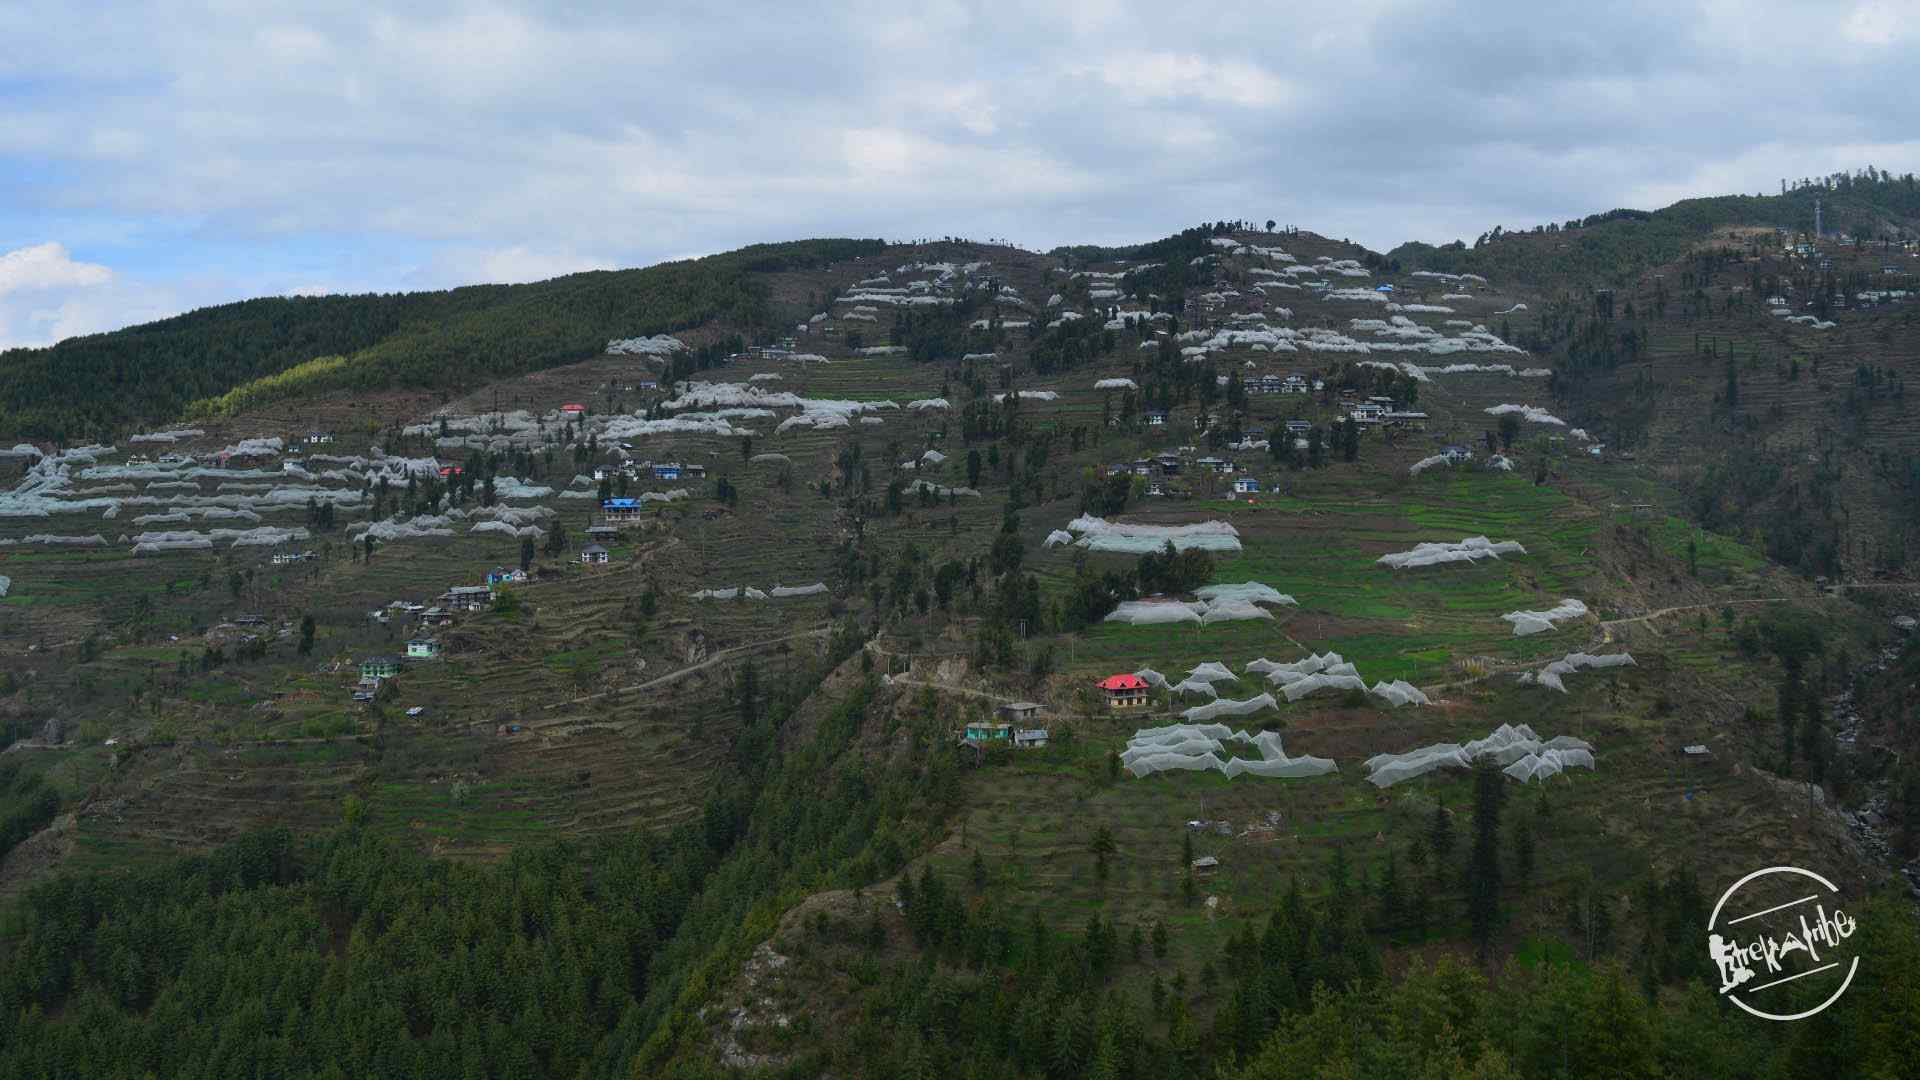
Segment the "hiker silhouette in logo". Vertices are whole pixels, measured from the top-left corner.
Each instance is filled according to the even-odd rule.
[[[1753,973],[1745,964],[1741,955],[1720,934],[1711,934],[1709,940],[1709,953],[1719,969],[1722,982],[1720,993],[1725,994],[1753,978]]]

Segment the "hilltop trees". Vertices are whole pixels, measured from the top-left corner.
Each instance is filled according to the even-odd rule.
[[[180,416],[228,416],[286,397],[334,389],[365,391],[389,387],[456,388],[582,360],[601,353],[610,339],[681,330],[721,318],[742,325],[762,322],[771,312],[764,274],[812,266],[882,249],[878,240],[819,240],[751,246],[708,258],[665,263],[644,269],[573,274],[533,284],[475,286],[451,291],[259,299],[213,307],[111,333],[72,338],[49,348],[7,350],[0,365],[0,430],[62,442],[109,437],[128,426]],[[674,356],[672,378],[684,379],[701,359],[693,349]],[[706,357],[706,367],[726,353]]]

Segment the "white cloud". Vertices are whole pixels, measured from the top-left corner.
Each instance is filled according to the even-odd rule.
[[[522,245],[479,252],[470,261],[462,260],[463,264],[474,268],[471,275],[453,275],[460,280],[493,283],[521,283],[546,280],[568,274],[591,270],[615,269],[614,262],[574,254],[536,251]]]
[[[1175,98],[1256,109],[1273,108],[1293,104],[1299,97],[1298,89],[1284,78],[1255,63],[1239,59],[1212,57],[1197,54],[1158,51],[1118,54],[1104,60],[1091,71],[1121,98],[1136,102]]]
[[[0,254],[0,297],[18,291],[84,287],[108,284],[113,278],[112,270],[102,265],[74,261],[64,246],[56,242],[48,242]]]
[[[1840,24],[1845,40],[1861,44],[1878,45],[1894,44],[1912,33],[1915,10],[1913,3],[1895,4],[1881,1],[1857,4]]]
[[[104,331],[176,315],[187,308],[171,290],[116,278],[102,283],[55,285],[0,295],[0,350],[25,346],[46,346],[67,338]],[[219,299],[240,299],[240,295],[224,291]]]

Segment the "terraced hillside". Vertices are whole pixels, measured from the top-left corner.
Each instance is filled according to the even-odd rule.
[[[970,883],[967,910],[1057,929],[1167,927],[1163,946],[1115,978],[1125,995],[1183,995],[1185,1013],[1152,1020],[1171,1046],[1188,1024],[1233,1022],[1222,951],[1261,929],[1291,882],[1423,900],[1365,916],[1391,963],[1463,951],[1470,926],[1501,954],[1534,955],[1592,904],[1628,922],[1649,883],[1807,859],[1857,891],[1888,885],[1893,870],[1835,808],[1905,816],[1890,758],[1853,747],[1822,708],[1899,641],[1889,619],[1916,602],[1897,575],[1872,592],[1823,589],[1815,573],[1860,584],[1904,532],[1906,299],[1822,306],[1826,330],[1754,306],[1804,266],[1759,253],[1773,233],[1720,235],[1612,293],[1390,258],[1317,236],[1220,226],[1132,249],[1036,253],[964,243],[847,249],[745,269],[749,309],[691,307],[684,326],[602,313],[603,345],[484,360],[457,379],[401,379],[397,345],[371,345],[342,368],[313,369],[94,446],[27,444],[8,456],[0,509],[0,702],[11,738],[52,779],[65,822],[0,872],[6,891],[52,871],[139,868],[276,825],[319,834],[339,824],[436,856],[492,866],[551,841],[669,835],[721,895],[661,949],[644,1023],[662,1025],[641,1066],[756,1052],[774,1067],[832,1053],[831,1029],[745,1031],[766,1000],[748,957],[788,971],[784,1001],[825,986],[824,1014],[883,1016],[876,963],[910,956],[912,905],[873,904],[912,874]],[[1375,787],[1368,759],[1484,737],[1504,724],[1590,744],[1595,767],[1507,786],[1496,925],[1473,922],[1474,889],[1434,832],[1466,833],[1477,781],[1463,768]],[[1130,738],[1216,699],[1250,704],[1227,719],[1337,767],[1302,779],[1119,769]],[[1154,688],[1144,708],[1112,710],[1096,680],[1151,668],[1177,684],[1213,661],[1230,669],[1206,691]],[[1288,697],[1290,683],[1248,666],[1335,653],[1360,683]],[[1037,703],[1049,745],[1017,752],[980,733],[996,705]],[[1395,568],[1382,557],[1483,536],[1501,555]],[[813,913],[829,909],[872,941],[864,955],[825,946]],[[1209,607],[1204,585],[1274,590],[1289,602]],[[1106,618],[1124,601],[1186,616],[1143,626]],[[1631,666],[1565,672],[1561,657],[1624,652]],[[1553,629],[1521,636],[1506,616],[1559,609]],[[743,1013],[722,1021],[688,986],[739,999]],[[1163,562],[1151,529],[1208,553]],[[1844,276],[1883,256],[1863,249],[1836,259]]]

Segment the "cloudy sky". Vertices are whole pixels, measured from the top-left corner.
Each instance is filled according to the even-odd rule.
[[[1920,0],[1842,4],[1738,2],[1587,4],[1349,0],[1337,4],[949,3],[747,4],[472,4],[381,5],[0,0],[0,346],[42,343],[253,295],[432,288],[482,281],[529,281],[584,268],[639,265],[761,241],[823,235],[1003,237],[1030,247],[1147,240],[1216,217],[1270,218],[1384,249],[1409,238],[1438,242],[1625,205],[1655,208],[1689,194],[1777,191],[1779,180],[1861,166],[1920,171],[1920,103],[1908,67],[1920,37]]]

